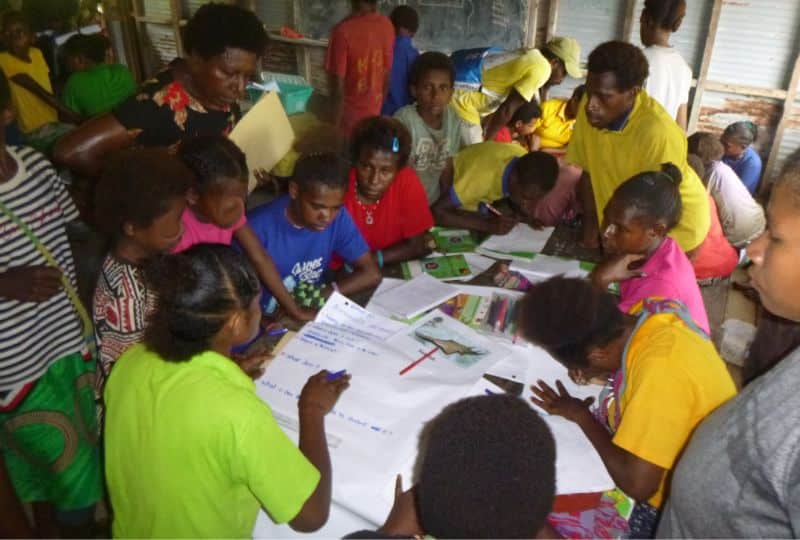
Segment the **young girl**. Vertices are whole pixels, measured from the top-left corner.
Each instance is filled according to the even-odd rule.
[[[646,0],[640,18],[640,37],[649,66],[649,75],[645,83],[646,92],[662,105],[666,111],[678,124],[682,129],[686,130],[687,122],[688,98],[692,80],[692,70],[680,54],[669,42],[672,34],[678,30],[685,16],[687,7],[685,0]]]
[[[372,117],[362,121],[355,128],[351,144],[352,158],[355,165],[349,172],[349,183],[344,205],[375,256],[379,266],[412,259],[428,254],[431,249],[427,232],[433,225],[433,218],[429,209],[424,188],[414,170],[406,166],[410,152],[411,139],[408,130],[397,120],[385,117]]]
[[[589,277],[603,291],[613,282],[620,282],[620,310],[625,313],[640,300],[650,297],[658,297],[679,300],[687,306],[694,321],[708,334],[710,328],[706,312],[691,262],[673,239],[666,235],[679,222],[682,207],[679,186],[682,177],[676,166],[664,163],[661,171],[648,171],[635,176],[619,186],[605,208],[601,230],[604,251],[609,257],[596,267]]]
[[[176,157],[163,148],[143,148],[124,152],[109,163],[95,192],[95,218],[98,229],[111,238],[111,248],[103,263],[94,294],[93,315],[99,351],[99,362],[96,386],[99,396],[114,363],[127,348],[141,341],[147,321],[155,308],[156,298],[154,292],[144,279],[143,267],[157,255],[170,253],[180,240],[183,230],[181,216],[186,206],[186,192],[194,182],[192,172]]]
[[[542,115],[542,111],[538,103],[534,100],[524,103],[516,110],[508,125],[499,130],[494,140],[498,142],[517,142],[528,151],[534,151],[539,149],[540,145],[540,140],[538,136],[534,134]]]
[[[662,504],[668,494],[667,478],[697,424],[706,416],[734,395],[736,390],[728,371],[709,338],[694,326],[684,306],[677,302],[646,299],[626,315],[618,309],[613,295],[590,284],[586,280],[557,277],[532,287],[522,302],[519,322],[523,337],[544,349],[570,370],[576,370],[586,379],[597,376],[611,381],[601,395],[594,416],[589,406],[593,399],[583,400],[571,397],[559,380],[554,388],[541,381],[532,387],[534,403],[549,413],[561,416],[577,424],[598,452],[616,485],[638,502],[629,521],[631,538],[649,538],[653,536]]]
[[[183,236],[172,252],[177,253],[199,243],[218,243],[230,245],[234,237],[241,246],[255,268],[261,280],[291,317],[305,322],[314,318],[314,311],[299,307],[282,282],[271,257],[264,248],[247,222],[245,210],[248,187],[248,170],[245,155],[234,143],[224,136],[199,136],[181,143],[178,151],[181,159],[194,173],[196,178],[194,186],[189,190],[188,205],[182,216],[182,221],[185,228]]]
[[[762,160],[758,153],[752,148],[752,144],[757,140],[758,128],[752,121],[740,121],[727,126],[721,138],[725,153],[721,160],[733,169],[751,194],[755,195],[758,187],[762,170]]]
[[[273,419],[270,409],[257,395],[250,374],[255,366],[238,364],[231,359],[231,348],[249,341],[257,334],[261,318],[259,278],[244,256],[224,245],[198,245],[187,251],[158,261],[151,276],[160,300],[143,341],[126,351],[117,363],[106,386],[105,462],[107,483],[114,512],[113,533],[114,537],[250,537],[259,507],[263,507],[276,523],[288,522],[295,530],[309,532],[320,528],[327,518],[331,492],[331,471],[323,419],[349,384],[349,375],[328,381],[325,370],[309,378],[299,397],[300,422],[299,451]]]

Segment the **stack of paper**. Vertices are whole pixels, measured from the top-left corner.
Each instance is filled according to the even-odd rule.
[[[530,260],[543,249],[553,232],[554,228],[550,227],[540,230],[536,230],[523,223],[518,223],[507,235],[495,235],[488,238],[475,251],[494,258],[504,258],[518,260]]]
[[[371,301],[384,312],[403,319],[411,319],[445,302],[459,293],[458,287],[444,283],[426,274],[422,274],[409,281],[382,293],[376,292]]]
[[[592,263],[584,263],[580,261],[572,259],[568,259],[540,254],[536,254],[533,259],[528,261],[516,260],[511,263],[509,270],[521,273],[532,282],[542,281],[557,275],[563,275],[566,277],[577,277],[582,278],[587,276],[591,270]]]

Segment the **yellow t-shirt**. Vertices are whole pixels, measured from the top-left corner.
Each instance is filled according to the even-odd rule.
[[[704,240],[710,227],[710,210],[705,188],[687,161],[687,140],[684,132],[654,99],[642,90],[638,95],[627,122],[620,131],[593,128],[588,122],[585,111],[586,97],[581,101],[572,137],[567,150],[566,161],[582,168],[590,175],[596,204],[598,219],[602,220],[603,210],[618,186],[639,172],[660,170],[662,163],[671,162],[680,168],[683,178],[680,186],[683,208],[681,222],[669,233],[686,252],[698,247]]]
[[[506,196],[504,186],[507,182],[508,166],[513,159],[525,155],[528,151],[516,144],[488,141],[464,147],[453,159],[454,171],[453,187],[451,189],[451,199],[459,206],[467,210],[476,211],[480,202],[486,202],[491,203]]]
[[[736,394],[736,389],[728,371],[711,341],[702,337],[691,329],[674,313],[651,315],[634,334],[630,342],[625,360],[626,380],[620,401],[621,421],[613,437],[614,444],[649,462],[667,470],[658,491],[647,502],[658,508],[662,504],[667,477],[698,423],[718,407]],[[632,314],[639,308],[640,303],[630,310]]]
[[[492,113],[503,103],[512,90],[516,90],[525,100],[530,101],[551,76],[551,67],[549,61],[536,49],[505,52],[488,56],[484,61],[482,72],[482,86],[485,91],[457,90],[453,93],[452,103],[459,116],[470,124],[479,125],[481,117]]]
[[[567,146],[570,141],[575,123],[575,119],[570,120],[566,119],[565,112],[568,100],[556,99],[552,99],[544,101],[541,106],[542,114],[540,118],[537,122],[534,134],[540,137],[541,148],[562,148]]]
[[[10,85],[12,101],[20,130],[24,133],[29,133],[45,124],[58,121],[57,111],[48,105],[34,94],[10,80],[13,76],[22,73],[27,74],[48,92],[53,93],[49,77],[49,68],[39,48],[32,47],[28,50],[31,62],[25,62],[7,52],[0,52],[0,67],[9,81]]]

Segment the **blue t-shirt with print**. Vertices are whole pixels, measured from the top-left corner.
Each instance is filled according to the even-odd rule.
[[[271,257],[287,289],[291,292],[300,281],[317,284],[321,281],[334,253],[350,264],[370,250],[346,209],[342,209],[330,225],[323,232],[296,226],[287,219],[286,212],[292,198],[286,195],[268,204],[259,207],[248,213],[248,222],[264,247]],[[262,295],[261,306],[265,313],[272,313],[276,307],[276,302],[266,289]]]

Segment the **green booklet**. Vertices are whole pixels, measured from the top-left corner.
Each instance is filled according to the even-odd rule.
[[[446,255],[423,258],[419,260],[403,262],[401,265],[404,279],[411,279],[423,273],[427,273],[431,276],[441,280],[456,279],[464,279],[472,277],[472,273],[466,260],[464,255]]]
[[[471,232],[465,229],[456,229],[439,227],[435,227],[430,230],[439,251],[446,254],[474,252],[477,244]]]

